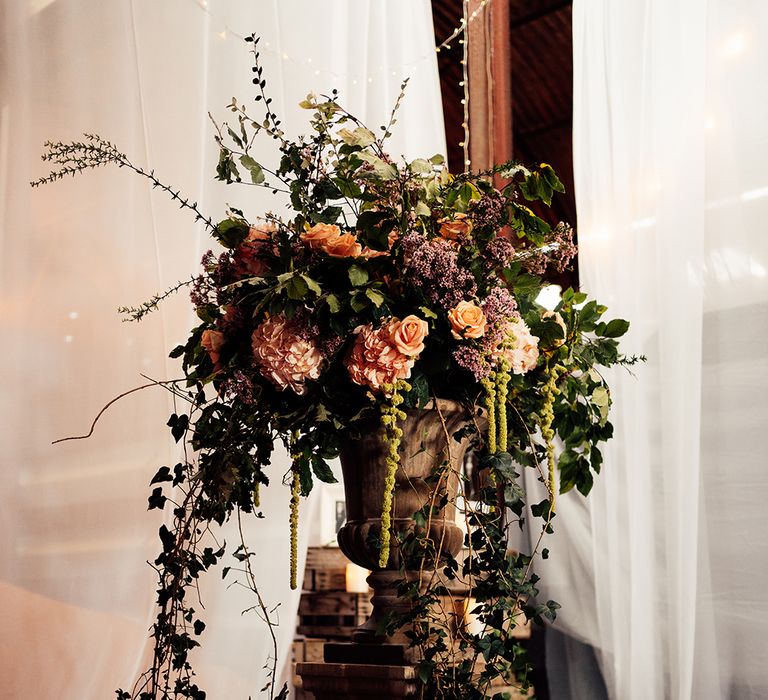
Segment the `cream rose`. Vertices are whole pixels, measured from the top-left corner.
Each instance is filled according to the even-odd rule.
[[[539,358],[538,337],[532,335],[530,330],[526,323],[521,318],[509,323],[505,330],[505,338],[497,350],[498,359],[505,358],[508,362],[514,374],[524,374],[536,367]]]
[[[424,349],[424,340],[428,333],[428,323],[414,315],[410,315],[401,320],[394,319],[390,322],[389,327],[390,340],[396,349],[401,353],[409,357],[417,357]]]
[[[480,338],[485,334],[487,321],[483,310],[473,302],[461,301],[448,313],[448,319],[451,325],[453,337],[457,339],[466,338]]]
[[[557,323],[562,329],[563,333],[563,337],[555,340],[553,342],[554,347],[559,347],[564,344],[567,337],[567,327],[561,315],[557,312],[547,310],[542,313],[541,317],[544,321],[550,319]]]

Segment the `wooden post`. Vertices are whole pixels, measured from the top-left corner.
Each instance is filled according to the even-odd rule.
[[[512,159],[513,148],[509,0],[491,0],[469,24],[468,38],[469,70],[469,148],[472,171],[483,170]],[[469,15],[479,9],[481,0],[469,0]]]

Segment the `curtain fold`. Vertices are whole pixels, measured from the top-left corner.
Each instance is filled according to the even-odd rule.
[[[768,374],[768,243],[764,232],[768,198],[766,118],[768,114],[768,8],[755,0],[574,1],[574,157],[582,288],[633,323],[624,350],[648,356],[648,362],[630,372],[611,372],[617,438],[605,450],[605,465],[589,501],[564,497],[551,556],[542,574],[548,593],[564,605],[557,622],[561,631],[596,648],[610,699],[738,700],[768,696],[768,666],[763,639],[768,616],[768,539],[760,519],[768,491],[761,431],[768,417],[765,388]],[[570,665],[571,687],[583,687],[583,669]]]
[[[47,171],[38,161],[44,140],[75,140],[82,132],[97,133],[117,144],[135,163],[154,168],[160,178],[178,187],[215,219],[232,203],[253,218],[269,210],[282,214],[286,201],[250,188],[237,189],[213,182],[217,154],[207,113],[225,120],[230,99],[251,100],[251,58],[241,36],[260,34],[265,76],[288,133],[294,136],[307,130],[307,113],[296,106],[309,93],[339,89],[343,104],[374,127],[386,123],[403,77],[413,78],[391,141],[392,154],[414,157],[446,151],[429,2],[269,0],[237,4],[216,0],[118,0],[0,0],[0,314],[5,332],[0,399],[0,433],[4,447],[0,475],[0,674],[3,678],[2,697],[36,700],[112,697],[116,686],[128,687],[147,662],[147,633],[153,619],[154,575],[146,561],[155,558],[160,515],[146,512],[147,483],[159,465],[173,463],[178,453],[164,426],[173,404],[161,390],[149,389],[124,398],[102,417],[91,439],[51,445],[53,439],[85,432],[99,409],[111,398],[147,380],[179,377],[180,368],[166,357],[194,322],[186,295],[176,295],[139,325],[120,323],[117,306],[136,304],[195,272],[202,252],[210,246],[204,229],[145,182],[120,169],[102,170],[33,190],[27,184]],[[207,624],[203,649],[195,657],[200,683],[212,699],[256,696],[263,684],[271,645],[265,626],[254,615],[240,615],[254,600],[222,583],[214,570],[201,587]],[[266,520],[245,522],[246,538],[258,557],[259,587],[269,606],[279,605],[279,656],[285,661],[293,634],[298,594],[288,591],[288,491],[279,485],[288,463],[284,455],[271,466],[272,485],[263,495]],[[312,536],[312,498],[302,513],[302,549]],[[268,163],[277,156],[267,143],[260,156]],[[230,526],[218,535],[231,543],[238,537]]]

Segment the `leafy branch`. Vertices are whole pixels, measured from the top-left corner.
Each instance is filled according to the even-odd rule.
[[[214,231],[216,227],[212,220],[199,210],[197,202],[193,202],[181,195],[180,190],[176,190],[160,181],[153,170],[148,171],[132,163],[126,155],[117,149],[115,145],[98,135],[85,133],[85,141],[75,141],[67,143],[46,141],[44,145],[45,150],[41,157],[43,161],[55,164],[59,168],[55,168],[47,175],[29,183],[33,188],[62,179],[68,175],[73,177],[81,172],[111,163],[121,167],[125,167],[150,181],[153,187],[162,190],[183,209],[191,210],[195,215],[195,221],[202,221],[209,230]]]

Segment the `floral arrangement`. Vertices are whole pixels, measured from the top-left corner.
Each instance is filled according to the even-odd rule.
[[[173,508],[174,524],[159,530],[163,548],[155,563],[159,580],[154,663],[132,692],[118,691],[118,698],[205,697],[194,681],[189,654],[204,626],[183,592],[225,555],[224,549],[203,546],[208,524],[259,511],[259,491],[277,477],[291,488],[292,587],[296,585],[296,534],[299,498],[311,492],[313,480],[334,481],[329,463],[345,441],[357,439],[373,416],[382,424],[389,446],[387,486],[382,494],[381,567],[386,564],[391,546],[389,520],[404,410],[423,408],[434,397],[453,399],[466,405],[479,467],[488,477],[470,521],[474,558],[464,565],[464,573],[475,580],[476,611],[487,626],[481,635],[464,634],[447,674],[448,632],[430,617],[412,639],[422,649],[420,673],[428,697],[483,697],[494,677],[514,673],[524,685],[527,665],[522,647],[509,635],[508,617],[523,613],[539,621],[555,618],[556,602],[535,603],[534,552],[510,555],[505,544],[508,526],[540,517],[543,534],[551,531],[557,493],[576,488],[586,496],[602,463],[599,443],[611,437],[609,389],[596,367],[638,361],[620,356],[616,339],[629,328],[624,320],[601,321],[606,308],[569,289],[552,312],[535,302],[548,270],[564,271],[576,253],[572,229],[564,223],[552,228],[527,205],[536,200],[547,206],[563,186],[550,166],[507,163],[487,172],[452,175],[440,155],[397,164],[385,150],[403,93],[379,136],[342,108],[335,93],[329,97],[310,96],[300,105],[310,113],[310,136],[287,140],[268,98],[254,38],[256,100],[267,109],[258,119],[234,99],[229,106],[235,124],[215,125],[220,154],[217,179],[284,192],[291,204],[288,217],[269,212],[254,216],[234,207],[218,223],[97,135],[72,144],[50,143],[44,158],[59,168],[35,185],[111,162],[148,178],[202,220],[215,240],[198,276],[124,313],[138,320],[171,293],[188,284],[200,323],[170,356],[182,359],[186,382],[165,385],[190,407],[168,421],[175,439],[189,444],[195,454],[173,468],[162,467],[153,478],[149,508]],[[545,497],[526,512],[519,468],[537,469]],[[255,135],[272,137],[280,149],[280,162],[270,169],[252,156]],[[287,447],[293,463],[286,474],[270,474],[272,452],[279,441]],[[436,587],[426,593],[402,588],[414,601],[413,621],[440,596]],[[234,552],[238,571],[258,595],[245,541]],[[444,576],[459,576],[458,565],[450,558]],[[273,631],[267,607],[258,596],[258,605]],[[269,697],[285,697],[286,688],[276,694],[274,673]],[[483,417],[489,428],[480,430],[475,417]],[[485,660],[482,672],[468,658]]]

